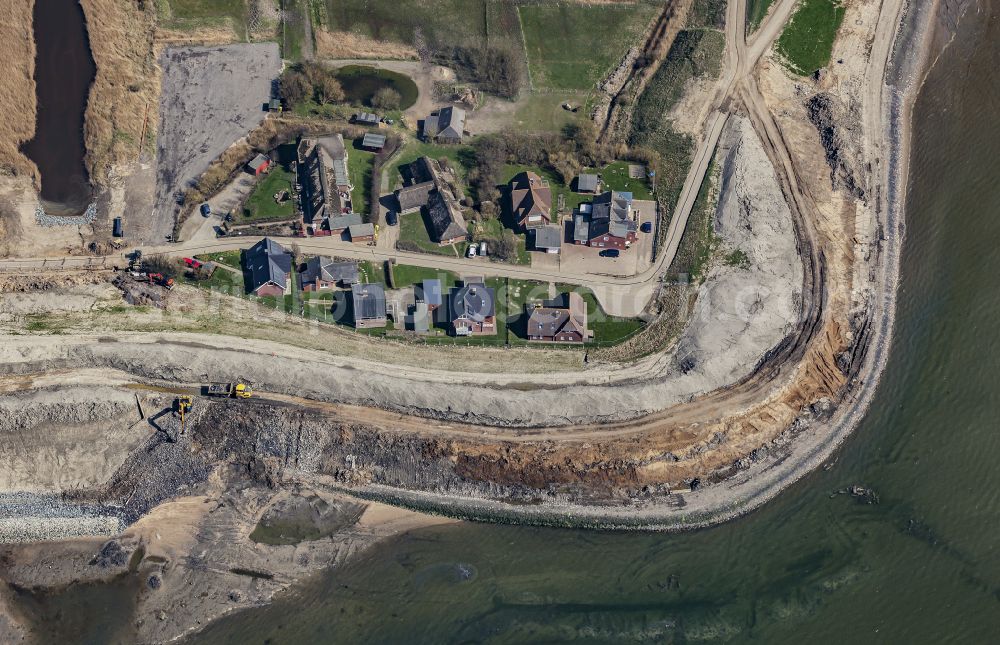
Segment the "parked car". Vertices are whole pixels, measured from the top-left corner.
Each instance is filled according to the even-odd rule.
[[[388,211],[386,214],[386,224],[389,226],[396,226],[398,223],[398,214],[394,211]]]
[[[651,233],[653,227],[652,222],[646,222],[642,223],[640,227],[641,232],[646,233]]]
[[[617,249],[606,249],[599,252],[599,256],[602,257],[612,258],[616,258],[620,256],[620,251]]]
[[[187,266],[192,267],[190,268],[198,269],[202,267],[202,262],[192,258],[185,257],[183,260]]]
[[[477,253],[477,248],[475,244],[473,244],[468,247],[467,254],[467,258],[472,258],[476,257]]]
[[[200,208],[201,215],[204,217],[209,217],[211,214],[211,209],[209,203],[203,203]]]

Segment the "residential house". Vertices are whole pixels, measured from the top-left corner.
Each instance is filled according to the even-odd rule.
[[[357,262],[336,262],[327,257],[320,256],[311,258],[307,261],[301,274],[302,287],[303,291],[310,292],[329,290],[339,285],[347,287],[359,283],[359,271]]]
[[[380,284],[354,284],[351,288],[351,296],[355,328],[364,328],[385,327],[387,324],[385,291]]]
[[[428,310],[432,312],[437,309],[443,304],[442,285],[440,279],[427,279],[422,281],[418,295],[418,300],[426,303]]]
[[[381,120],[376,114],[364,112],[360,112],[352,115],[351,120],[354,123],[365,126],[377,127],[381,127]]]
[[[298,148],[299,181],[302,187],[302,206],[305,222],[316,230],[322,227],[325,220],[351,211],[350,194],[353,186],[350,182],[347,162],[348,156],[342,135],[338,134],[313,139],[305,138],[300,140]]]
[[[560,252],[563,234],[562,227],[558,225],[550,225],[532,229],[533,241],[533,248],[537,251],[541,251],[551,254],[557,254]]]
[[[384,147],[386,142],[386,136],[384,135],[372,133],[366,133],[363,138],[361,146],[363,149],[375,152],[381,151]]]
[[[427,117],[424,121],[423,132],[426,139],[442,143],[458,144],[462,142],[466,120],[466,111],[458,107],[448,106],[441,109]]]
[[[375,229],[373,223],[359,223],[348,226],[348,235],[351,242],[356,243],[373,241],[375,238]]]
[[[632,196],[630,192],[609,191],[595,198],[591,204],[582,204],[574,217],[574,230],[573,235],[574,243],[601,248],[627,249],[636,240],[638,227],[632,212]]]
[[[244,262],[246,273],[249,278],[247,286],[248,292],[258,296],[282,296],[291,292],[292,259],[290,254],[278,243],[268,238],[264,238],[244,253]]]
[[[527,323],[527,337],[533,341],[579,343],[585,342],[588,338],[586,303],[578,293],[568,292],[550,301],[546,301],[539,305],[526,305]]]
[[[456,336],[483,335],[492,335],[497,333],[495,315],[494,289],[485,286],[481,281],[474,282],[470,281],[451,290],[449,301],[449,312],[452,329]]]
[[[356,213],[348,213],[329,217],[327,221],[327,227],[332,234],[341,234],[352,226],[361,225],[363,222],[361,215]]]
[[[510,184],[511,207],[514,222],[521,228],[526,229],[540,227],[551,223],[552,194],[548,182],[532,171],[520,172],[513,178]]]
[[[262,154],[257,154],[252,160],[247,163],[246,167],[247,171],[257,177],[265,174],[270,164],[270,159],[266,156]]]
[[[596,194],[599,189],[599,177],[595,174],[585,174],[579,174],[576,180],[576,192],[583,193]]]
[[[436,190],[431,193],[428,205],[428,220],[430,238],[441,246],[467,240],[468,232],[463,214],[456,201],[445,196],[441,190]]]

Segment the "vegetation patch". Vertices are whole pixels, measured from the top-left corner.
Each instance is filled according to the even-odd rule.
[[[555,89],[590,89],[618,64],[630,46],[637,41],[660,7],[654,3],[614,4],[550,3],[525,4],[518,7],[527,51],[529,69],[534,86]]]
[[[421,212],[413,212],[399,216],[399,240],[397,244],[398,249],[455,257],[457,254],[455,248],[451,245],[442,246],[431,240],[424,219]]]
[[[158,0],[156,4],[162,25],[169,28],[190,30],[205,27],[218,27],[224,25],[233,30],[242,41],[246,36],[247,9],[245,0]]]
[[[664,62],[653,77],[638,100],[633,115],[629,144],[655,151],[660,156],[655,181],[660,204],[664,212],[673,212],[690,165],[693,142],[690,137],[675,130],[664,114],[669,112],[682,97],[685,84],[692,78],[718,75],[725,43],[725,35],[713,30],[680,31]]]
[[[800,5],[783,31],[777,43],[777,50],[790,70],[802,76],[809,75],[829,64],[836,35],[843,20],[846,9],[842,0],[804,0]]]
[[[718,170],[714,157],[704,178],[683,234],[676,254],[667,272],[668,277],[679,279],[682,274],[687,274],[692,281],[700,281],[704,279],[719,241],[713,230],[713,217],[717,203],[716,185]]]
[[[259,181],[245,202],[242,211],[241,220],[258,222],[283,220],[292,218],[295,214],[295,201],[293,195],[295,180],[295,174],[288,168],[280,164],[273,164],[267,174]]]

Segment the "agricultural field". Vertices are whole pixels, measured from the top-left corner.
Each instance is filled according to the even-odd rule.
[[[569,3],[523,5],[518,7],[523,31],[532,83],[535,88],[570,90],[589,90],[618,64],[630,46],[638,41],[647,26],[661,8],[655,3],[640,2],[633,4],[604,4],[594,5]]]
[[[845,8],[842,0],[804,0],[798,7],[779,38],[776,47],[785,64],[791,71],[804,76],[809,75],[829,64],[834,40],[845,15]]]
[[[292,195],[295,182],[295,175],[291,170],[280,164],[274,164],[265,177],[259,181],[254,189],[245,202],[241,216],[241,222],[291,219],[295,213],[295,201]],[[285,191],[289,194],[288,199],[278,202],[274,196]]]
[[[667,57],[638,100],[633,115],[629,144],[656,150],[662,158],[656,178],[656,187],[663,204],[669,212],[674,208],[688,170],[693,143],[689,137],[673,129],[669,120],[663,118],[682,96],[685,84],[692,78],[718,75],[724,47],[724,34],[714,30],[681,31],[677,37]]]
[[[160,25],[170,29],[193,30],[203,28],[230,28],[238,40],[247,40],[247,10],[245,0],[158,0],[156,4]]]

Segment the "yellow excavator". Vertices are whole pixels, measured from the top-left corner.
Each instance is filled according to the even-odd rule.
[[[187,395],[179,395],[175,401],[175,408],[179,415],[181,424],[180,430],[180,434],[184,435],[185,417],[191,411],[193,404],[193,400],[191,396]]]

